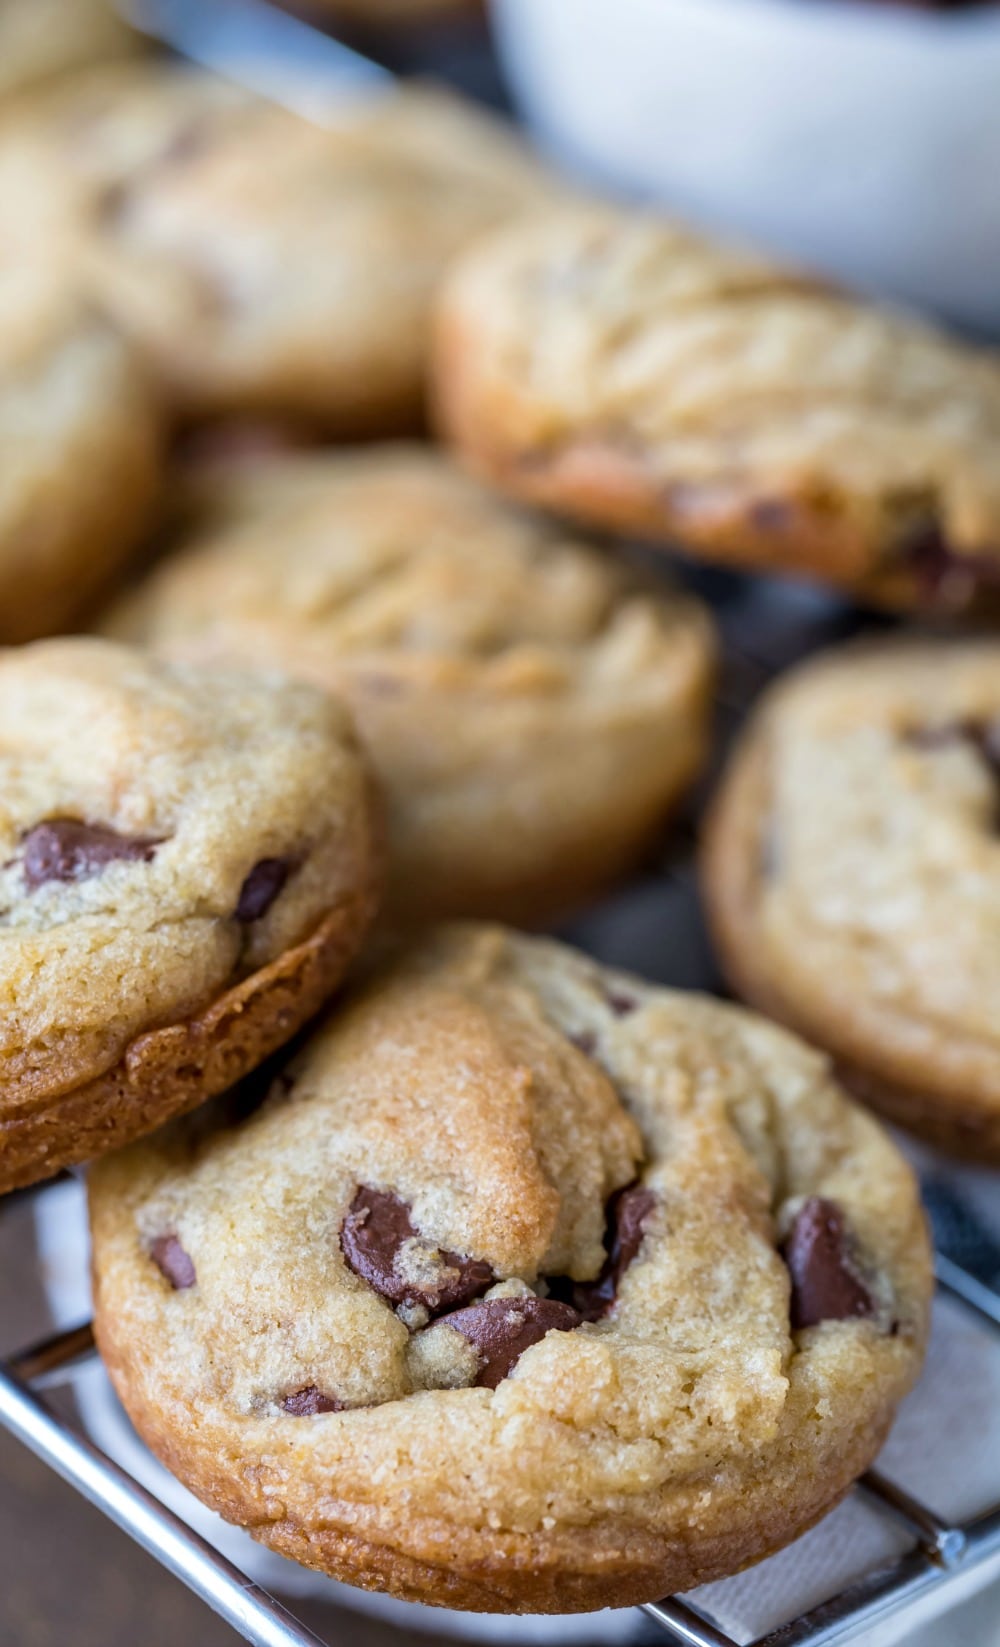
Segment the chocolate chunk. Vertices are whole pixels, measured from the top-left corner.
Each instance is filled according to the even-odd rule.
[[[593,1032],[585,1030],[572,1034],[568,1037],[572,1044],[586,1056],[591,1058],[597,1049],[597,1037]]]
[[[170,1233],[154,1239],[149,1254],[165,1278],[175,1290],[185,1290],[196,1285],[196,1273],[194,1263],[181,1244],[176,1234]]]
[[[549,1331],[570,1331],[581,1324],[581,1315],[566,1303],[530,1296],[484,1300],[442,1317],[441,1322],[462,1334],[477,1350],[480,1359],[476,1385],[494,1388],[508,1376],[525,1350],[545,1337]]]
[[[933,752],[963,742],[971,745],[990,768],[1000,771],[1000,723],[967,717],[955,721],[911,728],[905,735],[907,742],[918,749]]]
[[[315,1386],[310,1385],[288,1394],[281,1401],[282,1410],[293,1416],[313,1416],[318,1414],[343,1411],[345,1405],[334,1397],[328,1396]]]
[[[153,161],[155,166],[172,166],[186,163],[204,153],[211,141],[212,132],[209,123],[203,119],[192,119],[177,129],[170,137]]]
[[[606,1314],[615,1300],[622,1276],[637,1256],[642,1243],[646,1221],[656,1205],[656,1198],[650,1190],[637,1181],[616,1193],[608,1203],[606,1245],[609,1254],[596,1281],[572,1284],[569,1296],[575,1309],[588,1321],[596,1321]]]
[[[308,444],[305,433],[292,423],[276,420],[234,418],[228,421],[197,425],[181,432],[174,443],[173,456],[179,463],[187,465],[245,463],[250,464],[263,457],[294,451]]]
[[[407,1204],[391,1192],[360,1186],[340,1229],[341,1249],[350,1268],[393,1305],[425,1306],[432,1314],[465,1302],[488,1288],[496,1279],[490,1266],[485,1262],[434,1248],[433,1244],[422,1239],[412,1222]]]
[[[24,835],[23,873],[28,886],[34,890],[51,881],[69,882],[81,880],[97,875],[108,863],[119,860],[150,862],[162,841],[156,839],[124,836],[105,826],[88,824],[72,818],[58,817],[40,822]]]
[[[958,553],[950,546],[938,522],[930,521],[908,531],[903,541],[902,554],[916,576],[921,598],[948,608],[962,608],[970,603],[981,587],[991,588],[1000,584],[1000,554],[983,551],[976,554]]]
[[[875,1302],[854,1257],[849,1232],[841,1209],[831,1200],[810,1196],[799,1210],[780,1252],[791,1276],[791,1324],[794,1329],[809,1327],[821,1322],[871,1316],[875,1311]]]
[[[779,533],[793,527],[796,520],[795,511],[787,500],[779,498],[765,498],[754,500],[749,507],[749,517],[754,528],[763,533]]]
[[[252,922],[262,917],[269,909],[283,889],[289,875],[291,866],[286,859],[266,858],[257,862],[243,881],[234,916],[241,922]]]
[[[624,991],[607,989],[605,995],[607,1003],[617,1017],[625,1017],[639,1008],[639,1000]]]

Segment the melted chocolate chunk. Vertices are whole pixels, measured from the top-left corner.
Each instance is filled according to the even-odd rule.
[[[970,603],[981,587],[994,588],[1000,585],[1000,556],[985,552],[976,554],[958,553],[950,546],[938,522],[928,522],[910,532],[904,541],[903,556],[915,574],[922,599],[945,607],[962,608]]]
[[[490,1287],[496,1278],[490,1266],[482,1261],[434,1248],[432,1243],[423,1240],[411,1221],[409,1206],[393,1193],[361,1185],[357,1191],[341,1227],[340,1238],[344,1258],[353,1272],[393,1305],[423,1306],[433,1314],[463,1303]]]
[[[571,1284],[568,1296],[573,1306],[585,1320],[596,1321],[605,1315],[614,1303],[622,1277],[637,1255],[642,1243],[646,1221],[656,1205],[655,1195],[647,1188],[636,1181],[616,1193],[608,1203],[606,1245],[609,1254],[596,1281]]]
[[[624,991],[607,989],[605,995],[607,1003],[617,1017],[624,1017],[637,1010],[639,1006],[639,1000]]]
[[[345,1406],[334,1397],[327,1395],[315,1386],[310,1385],[288,1394],[280,1401],[283,1411],[294,1416],[313,1416],[318,1414],[343,1411]]]
[[[794,508],[786,499],[762,497],[752,502],[749,508],[750,521],[755,528],[763,533],[779,533],[787,530],[795,525],[796,518]]]
[[[204,153],[211,142],[212,132],[208,121],[201,119],[192,119],[185,125],[179,127],[155,158],[153,165],[167,167],[186,163]]]
[[[459,1332],[478,1351],[479,1363],[476,1384],[493,1389],[508,1376],[525,1350],[545,1337],[549,1331],[571,1331],[582,1323],[580,1314],[566,1303],[532,1297],[498,1298],[481,1301],[442,1317],[442,1323]]]
[[[181,464],[251,463],[262,457],[294,451],[308,445],[305,432],[292,423],[283,421],[234,417],[228,421],[198,425],[183,431],[174,442],[173,455]]]
[[[265,915],[285,886],[292,866],[287,859],[265,858],[256,863],[246,877],[242,885],[235,912],[236,920],[247,923],[253,922]]]
[[[1000,774],[1000,723],[967,717],[956,721],[912,728],[906,735],[906,741],[918,749],[933,752],[963,742],[971,746],[992,771]]]
[[[196,1285],[196,1273],[194,1264],[174,1232],[155,1238],[150,1249],[150,1255],[164,1277],[175,1290],[185,1290]]]
[[[781,1251],[792,1282],[790,1312],[792,1329],[800,1329],[828,1321],[872,1316],[875,1312],[875,1302],[854,1257],[848,1229],[841,1209],[831,1200],[810,1196],[798,1211]]]
[[[40,822],[23,836],[23,874],[29,888],[36,889],[51,881],[72,882],[96,876],[109,863],[120,860],[150,862],[162,841],[156,839],[124,836],[105,826],[88,824],[72,818],[58,817]]]

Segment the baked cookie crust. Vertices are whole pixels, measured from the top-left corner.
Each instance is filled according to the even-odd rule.
[[[214,463],[188,483],[187,518],[177,531],[174,551],[104,619],[107,633],[205,663],[223,660],[282,667],[337,692],[348,702],[387,796],[390,852],[389,914],[405,922],[434,915],[496,916],[537,924],[596,894],[633,864],[694,775],[707,745],[715,648],[709,618],[697,600],[637,575],[581,539],[498,500],[431,449],[413,445],[338,454]]]
[[[50,267],[18,262],[0,274],[0,644],[18,643],[63,630],[90,612],[149,524],[158,498],[164,463],[161,408],[138,353],[117,328],[75,289],[72,270],[54,257]]]
[[[699,997],[656,989],[554,944],[486,928],[457,928],[430,935],[319,1029],[251,1118],[213,1132],[182,1125],[99,1164],[90,1181],[97,1339],[120,1398],[151,1448],[202,1499],[272,1548],[344,1581],[435,1604],[489,1611],[558,1612],[636,1603],[730,1573],[792,1540],[833,1505],[874,1456],[922,1360],[931,1284],[927,1236],[912,1173],[876,1123],[840,1092],[820,1055],[757,1016]]]
[[[323,127],[203,73],[150,63],[80,74],[22,105],[0,129],[0,206],[16,222],[18,235],[44,252],[65,243],[105,304],[144,351],[177,415],[188,421],[232,415],[300,418],[329,435],[357,436],[411,429],[422,421],[431,300],[447,262],[477,234],[549,195],[553,185],[503,122],[443,91],[421,88],[350,100]]]
[[[131,1139],[232,1084],[290,1037],[336,987],[372,919],[380,866],[370,781],[344,710],[326,695],[277,677],[211,673],[163,664],[103,641],[67,640],[0,652],[0,1066],[0,1190],[10,1190]]]
[[[709,815],[704,843],[703,880],[709,915],[726,970],[742,996],[832,1052],[853,1089],[892,1118],[948,1149],[978,1159],[1000,1160],[1000,1046],[995,1005],[1000,984],[1000,845],[996,826],[1000,713],[1000,645],[984,639],[962,642],[918,640],[842,648],[802,667],[771,689],[738,746]]]
[[[889,607],[995,605],[1000,584],[1000,357],[961,345],[912,318],[876,309],[834,289],[651,216],[578,204],[501,229],[472,247],[449,274],[438,308],[434,387],[441,426],[475,468],[507,491],[583,522],[632,533],[737,567],[812,577]]]

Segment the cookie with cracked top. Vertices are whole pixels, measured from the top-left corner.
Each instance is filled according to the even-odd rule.
[[[1000,1047],[996,1007],[1000,988],[1000,643],[919,640],[843,647],[791,672],[766,695],[737,748],[708,820],[703,865],[704,886],[715,933],[729,977],[745,997],[832,1052],[854,1090],[898,1122],[963,1155],[1000,1162]]]
[[[653,580],[643,580],[580,538],[497,499],[430,448],[413,445],[212,465],[189,482],[187,517],[171,554],[103,620],[106,632],[194,660],[278,665],[339,692],[350,705],[388,799],[390,850],[389,913],[403,922],[433,916],[492,916],[537,923],[595,895],[634,863],[696,771],[707,743],[714,646],[709,620],[698,601]]]
[[[235,1125],[195,1136],[186,1122],[99,1164],[90,1177],[97,1339],[119,1395],[150,1447],[205,1501],[273,1548],[345,1581],[440,1605],[491,1611],[562,1612],[636,1603],[731,1572],[790,1541],[832,1507],[873,1457],[923,1358],[931,1280],[926,1232],[912,1173],[878,1125],[837,1088],[822,1057],[755,1014],[609,972],[569,948],[489,927],[454,927],[428,934],[319,1027],[260,1107]]]
[[[344,99],[317,124],[200,71],[153,62],[82,74],[37,95],[8,118],[0,136],[0,208],[31,244],[70,244],[108,309],[141,345],[178,414],[186,420],[233,416],[300,419],[331,433],[352,436],[410,429],[422,421],[431,300],[448,260],[480,232],[548,196],[553,185],[506,124],[452,94],[423,87]]]
[[[328,695],[277,676],[227,674],[159,663],[112,643],[84,639],[44,642],[0,653],[0,1029],[0,1191],[10,1190],[125,1143],[232,1084],[288,1038],[336,988],[372,917],[379,867],[370,783],[345,710]]]
[[[41,269],[29,258],[6,267],[0,275],[0,643],[17,643],[60,631],[90,613],[150,522],[157,501],[163,466],[160,406],[135,347],[75,289],[74,273],[54,254]]]
[[[440,415],[446,432],[479,471],[511,493],[589,523],[633,533],[735,566],[815,578],[889,607],[1000,607],[1000,356],[960,344],[915,319],[890,312],[649,215],[583,206],[501,229],[475,245],[449,274],[440,303],[434,376]]]

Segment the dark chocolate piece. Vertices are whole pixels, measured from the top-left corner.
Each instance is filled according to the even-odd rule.
[[[343,1411],[345,1406],[335,1398],[326,1394],[315,1386],[310,1385],[288,1394],[282,1399],[281,1406],[286,1413],[295,1416],[313,1416],[318,1414]]]
[[[822,1322],[872,1316],[875,1312],[875,1302],[855,1258],[844,1214],[837,1204],[825,1198],[811,1197],[805,1201],[796,1215],[781,1252],[791,1278],[791,1324],[794,1329],[810,1327]]]
[[[237,919],[242,922],[250,923],[265,915],[285,886],[291,867],[289,860],[276,858],[265,858],[256,863],[246,877],[242,885],[235,913]]]
[[[149,862],[162,842],[158,839],[124,836],[103,825],[93,825],[71,818],[57,817],[38,823],[23,836],[23,873],[29,888],[36,889],[51,881],[72,882],[96,876],[109,863],[119,860]]]
[[[493,1389],[508,1376],[525,1350],[542,1340],[549,1331],[570,1331],[581,1324],[581,1315],[569,1305],[555,1300],[528,1296],[483,1300],[441,1318],[442,1323],[459,1332],[478,1351],[479,1367],[476,1384]]]
[[[408,1205],[393,1193],[361,1185],[357,1191],[341,1227],[340,1237],[343,1254],[351,1270],[393,1305],[425,1306],[432,1314],[462,1304],[488,1288],[496,1278],[490,1266],[482,1261],[435,1248],[422,1238],[412,1222]],[[419,1260],[419,1246],[427,1250],[428,1278],[408,1276],[400,1262],[401,1249],[409,1241],[419,1244],[412,1257]]]
[[[175,1233],[168,1233],[155,1239],[150,1249],[150,1255],[164,1277],[175,1290],[186,1290],[196,1285],[196,1273],[194,1264]]]
[[[605,1315],[614,1303],[622,1277],[637,1255],[642,1243],[646,1221],[657,1203],[652,1191],[636,1181],[616,1193],[608,1203],[606,1244],[609,1254],[596,1281],[571,1284],[569,1299],[584,1320],[595,1321]]]

